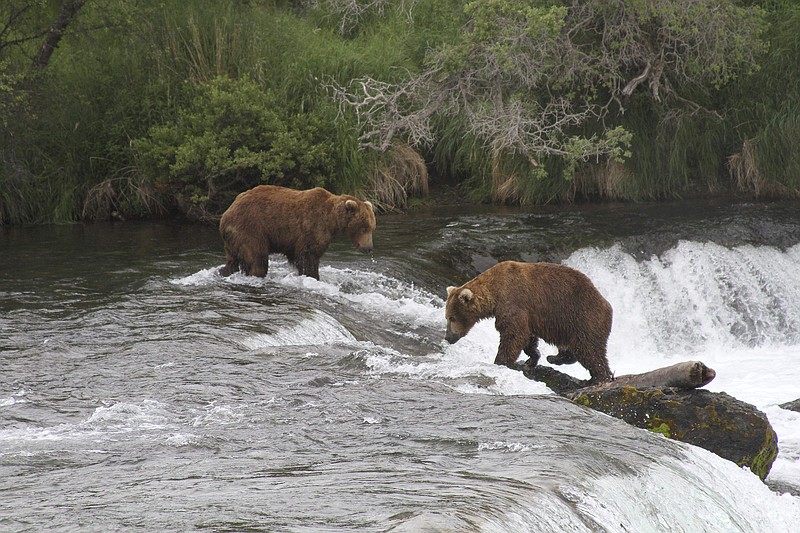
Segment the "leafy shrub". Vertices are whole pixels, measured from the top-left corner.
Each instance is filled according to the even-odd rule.
[[[238,192],[260,184],[272,184],[300,188],[329,185],[334,167],[332,135],[324,134],[321,117],[311,114],[293,114],[268,90],[247,78],[237,80],[221,77],[195,87],[196,94],[191,104],[180,109],[176,120],[151,127],[147,135],[132,142],[138,157],[138,166],[145,179],[175,199],[180,210],[192,218],[212,219],[228,206]]]

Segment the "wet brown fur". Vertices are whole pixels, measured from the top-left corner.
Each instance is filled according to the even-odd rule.
[[[319,279],[319,261],[336,235],[346,235],[360,252],[372,251],[372,237],[376,223],[372,204],[348,195],[335,195],[324,189],[318,188],[302,191],[270,185],[261,185],[240,194],[222,216],[219,227],[226,253],[226,264],[220,271],[221,275],[227,276],[241,269],[245,274],[264,277],[268,270],[268,255],[275,253],[284,254],[300,274]]]
[[[508,261],[497,264],[458,288],[449,287],[446,308],[446,317],[448,321],[447,340],[453,343],[466,334],[478,320],[494,316],[496,327],[500,334],[500,342],[495,363],[515,368],[516,360],[523,349],[530,358],[528,364],[535,367],[540,356],[537,346],[539,338],[559,348],[559,357],[568,363],[576,360],[589,371],[594,384],[613,380],[607,358],[607,343],[612,323],[612,308],[587,276],[567,266],[549,263],[525,263]]]

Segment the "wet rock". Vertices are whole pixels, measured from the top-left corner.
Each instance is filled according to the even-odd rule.
[[[792,401],[781,404],[778,406],[784,409],[789,410],[800,412],[800,399],[799,399]]]
[[[704,390],[692,390],[622,387],[583,393],[579,390],[569,395],[573,401],[622,419],[632,425],[662,434],[668,437],[701,447],[741,466],[746,466],[763,480],[768,474],[778,452],[777,436],[764,414],[753,406],[723,393],[714,393]]]
[[[635,426],[662,434],[669,438],[695,445],[710,451],[741,466],[746,466],[763,480],[768,474],[778,452],[777,436],[764,414],[753,406],[723,393],[713,393],[707,390],[650,387],[640,388],[629,386],[614,387],[606,384],[602,387],[587,387],[587,382],[573,378],[550,367],[522,368],[527,377],[544,383],[557,393],[577,403],[621,419]]]
[[[565,396],[580,389],[588,386],[588,380],[581,380],[568,375],[548,366],[537,365],[533,367],[524,364],[519,368],[527,378],[544,383],[549,388],[560,395]]]

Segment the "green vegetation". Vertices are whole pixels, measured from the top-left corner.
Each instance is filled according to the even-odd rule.
[[[364,194],[386,208],[404,205],[436,184],[459,185],[472,200],[511,203],[572,202],[582,200],[641,200],[733,192],[762,197],[797,197],[800,190],[800,5],[790,0],[698,0],[690,4],[677,0],[299,0],[199,0],[9,0],[0,4],[0,225],[157,216],[175,212],[196,219],[215,219],[239,191],[263,182]]]
[[[331,187],[330,178],[333,173],[333,130],[324,131],[324,124],[318,115],[289,113],[279,105],[273,93],[244,77],[239,79],[215,78],[197,87],[197,96],[188,104],[179,109],[175,120],[152,126],[145,137],[132,141],[133,152],[139,155],[138,166],[146,181],[167,190],[196,218],[208,218],[226,208],[233,200],[233,193],[251,188],[263,182],[297,188],[312,186]]]

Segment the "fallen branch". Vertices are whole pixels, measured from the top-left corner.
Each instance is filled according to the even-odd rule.
[[[581,393],[599,390],[604,390],[624,387],[647,388],[664,388],[693,389],[701,387],[712,381],[716,375],[715,371],[699,361],[686,361],[640,374],[633,374],[618,376],[612,381],[596,385],[589,386],[587,381],[580,380],[559,372],[551,367],[539,365],[532,368],[523,363],[520,368],[528,378],[543,382],[558,394],[568,396],[577,392]]]

